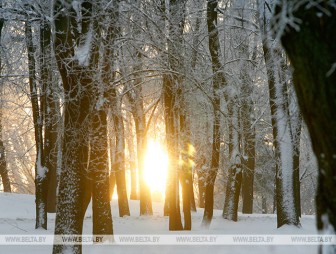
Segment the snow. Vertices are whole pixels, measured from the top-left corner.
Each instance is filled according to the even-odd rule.
[[[113,216],[114,233],[119,235],[134,234],[150,234],[154,235],[181,234],[193,235],[205,234],[210,235],[251,234],[269,235],[296,234],[304,235],[313,234],[317,234],[315,227],[315,216],[303,216],[301,220],[302,228],[298,228],[293,226],[286,226],[276,230],[276,216],[273,214],[259,214],[245,215],[239,214],[239,218],[238,223],[222,219],[220,210],[215,210],[213,220],[208,230],[201,227],[201,223],[203,215],[203,209],[198,209],[197,213],[192,213],[193,225],[191,232],[186,231],[168,232],[168,217],[163,217],[163,203],[153,203],[153,216],[139,216],[139,201],[130,201],[131,216],[120,218],[118,215],[118,210],[117,199],[111,202]],[[0,193],[0,201],[2,209],[0,209],[0,235],[10,234],[37,235],[53,234],[54,230],[55,214],[48,214],[48,230],[35,229],[35,198],[33,195],[11,194]],[[168,253],[191,253],[195,254],[206,253],[254,253],[263,254],[274,253],[317,254],[318,245],[295,245],[291,246],[271,245],[258,245],[252,247],[248,245],[223,245],[219,246],[209,245],[205,246],[193,245],[161,245],[159,248],[161,254]],[[83,246],[83,254],[128,253],[158,253],[158,246],[152,245],[136,245],[132,246],[128,245],[100,245],[96,244],[92,245]],[[0,245],[0,253],[12,253],[39,254],[52,253],[52,246],[44,245],[25,245]],[[83,233],[87,235],[91,234],[92,230],[92,214],[90,206],[86,214],[84,224]]]
[[[75,52],[75,57],[74,55],[75,60],[78,60],[79,64],[80,65],[84,66],[88,66],[89,64],[90,58],[90,54],[91,46],[93,38],[93,34],[92,23],[88,32],[85,36],[85,39],[83,45],[79,45]]]
[[[37,174],[40,179],[41,179],[45,178],[46,174],[48,171],[48,169],[47,168],[42,166],[41,163],[41,153],[40,151],[38,155],[37,166]]]

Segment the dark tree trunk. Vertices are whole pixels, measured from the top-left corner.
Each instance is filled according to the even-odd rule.
[[[220,46],[218,30],[217,25],[217,14],[218,0],[207,0],[207,22],[209,41],[209,49],[211,57],[212,62],[213,82],[213,112],[214,116],[213,127],[212,155],[211,160],[211,166],[206,178],[205,205],[204,214],[202,224],[206,226],[210,225],[213,216],[214,196],[214,186],[219,166],[220,158],[220,100],[219,89],[225,85],[226,81],[223,73],[222,66],[220,59]]]
[[[282,36],[282,43],[290,59],[291,64],[294,68],[294,84],[302,114],[307,125],[311,136],[314,152],[317,157],[319,165],[318,188],[316,200],[317,212],[317,225],[319,230],[323,230],[327,234],[334,234],[336,226],[336,198],[335,194],[336,190],[336,179],[335,174],[336,162],[335,158],[336,150],[336,120],[335,116],[336,112],[336,73],[335,69],[336,49],[336,36],[335,32],[336,24],[336,11],[331,2],[320,3],[324,11],[321,13],[319,5],[307,7],[305,3],[300,4],[297,9],[292,10],[293,15],[302,21],[297,30],[288,25]],[[335,246],[328,248],[325,247],[321,248],[321,252],[326,253],[336,252]],[[276,10],[278,14],[284,7],[280,4]],[[295,1],[289,1],[290,4]]]
[[[185,98],[182,90],[179,94],[180,106],[181,106],[180,113],[180,123],[181,143],[180,145],[182,149],[181,153],[182,163],[180,179],[182,190],[183,207],[184,219],[184,230],[191,230],[191,223],[192,225],[191,216],[191,206],[193,194],[192,168],[192,161],[191,159],[193,151],[192,152],[190,141],[190,133],[186,118],[187,118],[186,109],[186,105]]]
[[[118,102],[119,98],[117,98],[117,91],[114,89],[112,89],[111,96],[112,104],[112,117],[114,126],[115,138],[116,143],[115,146],[116,151],[115,152],[115,160],[113,163],[112,169],[115,175],[116,184],[118,196],[119,216],[122,217],[126,215],[130,216],[130,212],[128,202],[126,183],[125,168],[125,142],[124,127],[121,109],[121,102]]]
[[[136,154],[134,148],[135,147],[134,143],[133,126],[131,118],[133,118],[128,114],[130,113],[126,113],[128,117],[127,116],[128,124],[127,141],[129,154],[130,158],[129,157],[130,163],[129,161],[130,166],[131,176],[131,188],[130,199],[133,200],[139,200],[137,191],[138,187],[137,173],[136,158]]]
[[[169,157],[168,178],[168,183],[166,193],[166,199],[168,200],[165,212],[169,214],[169,230],[183,230],[181,219],[179,200],[179,180],[180,176],[185,179],[186,175],[180,173],[180,166],[178,165],[178,161],[180,150],[179,137],[183,138],[183,134],[180,136],[180,123],[182,97],[180,96],[183,89],[183,80],[181,75],[175,74],[163,75],[163,100],[165,109],[164,110],[166,129],[166,137]],[[168,64],[170,69],[174,72],[183,72],[184,65],[181,59],[181,47],[183,47],[183,33],[185,18],[186,1],[169,0],[169,5],[167,23],[168,21],[168,32],[171,37],[167,41]],[[182,188],[184,195],[183,201],[184,205],[185,221],[185,229],[191,229],[190,200],[190,187],[189,189],[186,180],[182,184]],[[160,2],[164,5],[164,0]]]
[[[167,205],[165,213],[169,212],[168,213],[169,217],[169,230],[174,231],[183,229],[181,218],[179,200],[179,180],[178,151],[176,120],[175,112],[176,102],[176,88],[175,79],[169,76],[164,75],[163,82],[163,96],[164,108],[166,131],[167,148],[169,157],[168,176],[167,188],[166,193]]]
[[[55,228],[55,235],[81,235],[82,231],[86,202],[84,203],[85,191],[91,195],[91,190],[87,190],[92,182],[95,185],[95,181],[88,181],[86,172],[88,168],[89,140],[87,136],[89,133],[91,96],[89,92],[93,83],[92,77],[94,76],[89,67],[80,65],[74,58],[75,41],[81,42],[80,37],[73,37],[77,28],[76,15],[73,9],[62,10],[68,6],[64,6],[62,1],[56,1],[54,11],[57,14],[55,20],[55,52],[58,68],[61,75],[66,100],[64,103],[64,129],[62,155],[62,168],[60,178],[59,190]],[[89,25],[91,21],[92,5],[86,1],[81,4],[83,9],[82,26],[82,35],[87,36]],[[72,244],[74,245],[54,245],[53,250],[53,254],[63,253],[67,251],[70,253],[81,254],[82,250],[81,245]],[[94,191],[98,190],[98,196],[101,188],[108,192],[104,186],[94,186]],[[93,201],[98,197],[94,194]]]
[[[205,200],[204,202],[205,196],[206,177],[205,167],[204,169],[206,162],[205,155],[201,152],[199,156],[198,160],[196,164],[196,168],[198,180],[198,205],[200,208],[204,208]]]
[[[192,172],[190,173],[192,174],[188,174],[188,178],[187,178],[188,180],[191,184],[188,185],[190,198],[190,207],[191,211],[195,212],[197,211],[195,198],[194,187],[194,178]]]
[[[98,109],[94,108],[92,113],[91,128],[91,132],[92,136],[90,140],[90,162],[89,167],[92,184],[92,191],[93,231],[93,235],[113,235],[112,218],[110,205],[109,186],[108,157],[107,118],[105,108],[100,108]]]
[[[36,83],[36,72],[34,54],[33,37],[31,25],[28,20],[26,21],[25,28],[26,40],[28,55],[29,80],[31,101],[35,134],[36,153],[35,172],[35,180],[36,212],[36,228],[42,228],[47,229],[47,195],[48,185],[47,170],[45,167],[45,160],[43,152],[43,144],[42,125],[43,121],[38,100],[38,91]]]
[[[243,85],[243,99],[241,111],[240,120],[242,127],[243,133],[241,134],[242,138],[242,147],[243,151],[242,166],[242,202],[243,200],[242,208],[242,212],[246,214],[253,214],[253,199],[254,183],[255,161],[255,156],[256,152],[255,145],[255,138],[254,115],[254,106],[252,98],[253,90],[253,80],[248,77],[248,73],[245,72],[249,67],[247,63],[243,65],[242,75]],[[255,60],[256,56],[256,49],[255,49],[251,60]],[[247,54],[247,45],[244,45],[243,52],[245,54]]]
[[[50,39],[51,40],[50,24],[46,20],[42,20],[42,24],[40,25],[41,55],[40,65],[41,71],[42,93],[41,106],[44,122],[44,150],[45,166],[48,171],[48,181],[47,208],[47,212],[52,213],[56,213],[56,200],[57,178],[57,136],[59,116],[59,107],[52,83],[52,78],[50,70],[50,65],[52,64]]]
[[[0,175],[2,179],[3,189],[4,187],[4,192],[11,192],[10,178],[9,178],[6,160],[5,150],[5,146],[4,146],[2,133],[3,131],[3,124],[2,126],[3,116],[2,112],[3,106],[3,97],[2,99],[3,93],[2,95],[3,88],[3,84],[0,80],[0,97],[1,95],[0,102]],[[4,23],[4,19],[0,17],[0,49],[1,47],[2,30]],[[0,56],[0,75],[2,69],[1,54]],[[2,8],[2,0],[0,0],[0,8]]]
[[[293,139],[293,164],[294,174],[293,172],[294,188],[295,208],[297,212],[299,217],[301,217],[301,208],[300,181],[300,145],[302,122],[302,118],[301,113],[298,108],[297,108],[296,112],[292,112],[291,116],[292,122],[291,127]],[[295,101],[291,103],[297,103],[296,99]],[[295,94],[294,90],[292,92]]]
[[[255,136],[254,129],[251,129],[251,125],[247,124],[246,127],[246,134],[244,138],[245,144],[244,142],[245,149],[244,147],[245,156],[247,156],[247,159],[243,158],[243,165],[242,186],[242,197],[243,201],[242,212],[246,214],[253,214],[253,192],[254,180],[255,158]]]
[[[152,204],[150,188],[149,187],[145,180],[144,175],[144,165],[145,153],[147,146],[147,142],[145,132],[145,116],[143,110],[140,111],[143,113],[137,113],[136,119],[135,121],[137,141],[137,146],[138,168],[139,175],[140,201],[140,215],[152,215],[153,213],[152,208]]]
[[[5,147],[2,140],[2,124],[0,123],[0,139],[1,137],[0,144],[0,173],[2,180],[3,187],[4,192],[11,192],[10,178],[9,177],[6,163],[5,148]],[[0,119],[0,122],[1,122],[2,119]]]

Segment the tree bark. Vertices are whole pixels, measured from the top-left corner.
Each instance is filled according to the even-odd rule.
[[[292,133],[288,107],[287,84],[283,77],[284,58],[279,47],[273,40],[269,33],[266,17],[260,17],[259,22],[263,36],[263,41],[262,41],[268,81],[273,133],[273,144],[275,149],[276,167],[276,201],[277,223],[278,228],[286,224],[300,226],[300,222],[295,203],[294,178],[293,147],[294,142]],[[266,15],[266,10],[264,10],[264,15]]]
[[[115,155],[115,161],[113,162],[112,169],[114,171],[116,182],[118,197],[119,212],[119,216],[122,217],[126,215],[130,216],[130,212],[128,202],[126,183],[125,168],[125,140],[123,119],[121,109],[121,102],[118,102],[119,98],[117,98],[117,92],[115,89],[111,89],[112,112],[112,116],[114,127],[116,145],[115,146],[116,150]]]
[[[35,52],[33,42],[33,37],[31,25],[28,20],[26,21],[25,28],[26,38],[26,42],[28,54],[29,82],[30,88],[30,93],[32,106],[33,120],[34,124],[36,151],[35,174],[36,215],[36,223],[35,228],[42,228],[47,229],[47,195],[48,183],[47,170],[45,167],[45,158],[43,152],[43,142],[42,127],[43,121],[38,100],[38,89],[36,83],[36,71],[34,55]]]
[[[89,167],[92,184],[92,206],[93,216],[92,214],[93,222],[93,235],[113,235],[112,218],[110,205],[109,188],[108,156],[107,119],[106,108],[94,108],[92,113],[91,128],[92,136],[90,140],[90,162]]]
[[[241,134],[242,138],[242,147],[243,151],[242,162],[242,202],[243,200],[242,209],[242,213],[249,214],[253,213],[254,176],[255,172],[255,157],[256,153],[255,144],[255,140],[254,113],[254,104],[252,99],[253,89],[253,80],[249,76],[246,70],[248,70],[250,66],[247,62],[242,67],[242,73],[243,89],[242,87],[243,96],[241,112],[240,119],[242,127],[243,133]],[[248,58],[248,46],[244,43],[243,50],[244,55]],[[255,48],[252,56],[252,60],[256,60],[257,49]],[[255,68],[254,66],[251,68]]]
[[[291,26],[287,25],[281,39],[284,47],[294,68],[294,84],[302,114],[307,125],[311,136],[314,152],[317,157],[319,165],[318,188],[316,199],[317,214],[317,228],[327,234],[335,234],[336,222],[336,202],[335,191],[336,181],[335,174],[336,162],[335,158],[336,150],[335,144],[336,140],[336,126],[335,113],[336,105],[335,101],[336,95],[336,89],[335,85],[336,81],[335,63],[336,55],[336,36],[334,32],[336,27],[336,19],[335,21],[336,10],[330,2],[320,3],[324,11],[320,11],[319,5],[307,7],[305,1],[294,10],[290,10],[294,17],[300,19],[299,29],[295,29]],[[335,246],[329,247],[323,246],[320,250],[321,253],[334,253],[336,250]],[[276,8],[276,13],[288,11],[286,6],[281,4]],[[296,1],[288,1],[291,6]]]
[[[127,123],[128,121],[127,128],[127,143],[130,159],[129,157],[130,163],[129,161],[130,166],[131,176],[131,188],[130,199],[133,200],[138,200],[138,186],[137,173],[136,158],[136,154],[134,148],[135,147],[134,143],[133,126],[131,117],[130,113],[126,113],[127,117]]]
[[[163,82],[163,96],[164,108],[166,131],[167,148],[169,157],[168,172],[166,195],[168,210],[164,211],[169,214],[169,230],[174,231],[183,229],[181,218],[179,200],[179,180],[178,151],[176,119],[176,115],[174,114],[176,105],[176,86],[174,78],[170,77],[164,76]]]
[[[240,140],[238,129],[239,131],[238,109],[237,105],[236,100],[230,101],[229,110],[229,115],[230,119],[229,128],[229,145],[230,163],[229,172],[226,191],[225,201],[223,211],[223,218],[230,220],[237,221],[238,219],[238,207],[242,178],[242,170],[240,150],[239,149]]]
[[[207,0],[207,22],[209,41],[209,49],[211,57],[212,62],[213,82],[213,116],[214,114],[213,129],[212,152],[210,171],[209,169],[206,179],[205,202],[205,206],[202,224],[205,226],[209,227],[213,216],[214,196],[214,186],[219,166],[220,158],[220,98],[219,91],[226,83],[225,77],[223,72],[222,65],[220,58],[220,46],[218,30],[217,25],[217,14],[218,0]]]
[[[5,148],[2,135],[3,129],[2,120],[3,122],[3,116],[2,112],[3,108],[3,97],[2,99],[3,93],[3,84],[0,80],[0,87],[1,85],[0,92],[0,97],[1,95],[0,102],[0,175],[2,179],[3,189],[4,187],[4,192],[11,192],[11,188],[10,179],[8,173],[7,165],[6,160]],[[4,19],[0,17],[0,48],[2,48],[1,42],[3,25],[4,25]],[[0,57],[0,75],[1,73],[2,67],[1,54]],[[2,0],[0,0],[0,8],[2,8]]]
[[[77,23],[75,11],[64,6],[62,1],[56,1],[54,6],[55,20],[55,54],[59,71],[61,75],[66,100],[64,103],[64,131],[62,153],[62,168],[60,179],[55,228],[55,235],[82,235],[83,221],[87,202],[85,192],[91,194],[91,185],[93,182],[93,203],[101,193],[103,199],[100,201],[106,204],[105,196],[101,192],[108,191],[105,187],[105,182],[101,185],[97,184],[95,176],[92,182],[88,180],[87,173],[88,169],[89,141],[88,137],[90,124],[90,108],[92,101],[90,92],[92,92],[93,80],[95,70],[90,68],[92,63],[87,66],[81,64],[78,60],[74,60],[75,42],[82,43],[89,32],[91,20],[92,6],[90,2],[83,2],[81,7],[83,15],[81,20],[82,32],[84,39],[76,36]],[[66,253],[82,254],[81,245],[75,244],[71,245],[54,245],[53,249],[53,253]],[[94,172],[100,180],[105,173]],[[102,155],[98,163],[106,163]],[[93,209],[93,213],[99,212],[94,204]],[[107,231],[102,230],[108,234],[112,232]],[[99,225],[95,223],[94,228]],[[100,151],[107,154],[107,151]],[[105,220],[110,219],[109,215]],[[112,225],[111,221],[107,223]]]
[[[191,159],[193,151],[192,152],[190,141],[190,133],[189,128],[187,124],[186,104],[182,89],[179,94],[179,98],[181,107],[180,112],[180,129],[181,137],[180,141],[181,143],[180,145],[182,149],[181,154],[182,163],[181,170],[180,181],[182,189],[183,208],[184,218],[184,230],[191,230],[192,223],[191,218],[191,210],[192,198],[194,198],[193,193],[192,165],[192,159]]]
[[[41,75],[42,91],[41,106],[44,122],[44,145],[43,150],[45,159],[45,166],[48,171],[48,177],[47,212],[52,213],[56,213],[56,200],[57,178],[57,143],[58,121],[60,121],[59,112],[59,107],[55,93],[55,88],[53,87],[52,78],[50,70],[50,65],[52,65],[51,48],[51,36],[50,25],[47,20],[42,19],[40,26],[40,36],[41,56],[40,63]]]

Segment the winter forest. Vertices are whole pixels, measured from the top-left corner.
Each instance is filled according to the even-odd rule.
[[[284,234],[307,234],[335,235],[336,219],[336,14],[336,0],[128,0],[0,0],[0,204],[0,234],[94,235],[107,236],[136,233],[161,234]],[[90,248],[77,244],[54,243],[37,252],[33,249],[25,253],[151,253],[153,246],[132,246],[127,249],[108,247],[100,252],[98,244]],[[319,244],[313,249],[303,249],[301,253],[336,253],[336,242],[332,245]],[[191,245],[182,247],[164,246],[166,252],[204,253]],[[0,253],[23,253],[25,246],[8,246],[0,241]],[[225,249],[234,253],[250,253],[250,248],[236,246]],[[274,253],[295,253],[301,248],[287,247]],[[260,249],[255,253],[270,253],[271,249]],[[224,251],[220,246],[212,249],[218,253]]]

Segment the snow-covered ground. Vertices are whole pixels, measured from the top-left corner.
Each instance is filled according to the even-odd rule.
[[[221,216],[221,211],[217,209],[214,213],[214,218],[209,230],[201,227],[201,222],[203,213],[203,209],[198,209],[197,213],[193,213],[192,218],[193,226],[191,232],[168,232],[168,217],[163,217],[163,204],[159,203],[153,203],[154,216],[139,216],[139,203],[135,201],[130,201],[131,216],[122,218],[118,217],[118,210],[117,199],[111,202],[112,207],[114,228],[114,233],[119,235],[130,234],[140,234],[157,235],[177,234],[228,235],[263,235],[268,236],[273,235],[292,234],[313,235],[317,234],[314,216],[304,216],[301,220],[302,228],[291,227],[289,226],[278,229],[276,227],[276,215],[245,215],[239,214],[239,221],[235,222],[224,220]],[[316,254],[318,249],[318,245],[293,245],[289,246],[279,245],[260,245],[256,246],[246,245],[225,245],[215,246],[211,244],[202,246],[189,244],[187,245],[154,245],[144,246],[136,245],[132,246],[118,245],[107,245],[103,246],[95,245],[83,246],[83,254],[112,253],[158,253],[162,254],[167,253],[192,253],[194,254],[205,253],[213,254],[218,253],[259,253],[312,254]],[[35,209],[34,196],[30,195],[12,194],[8,194],[0,193],[0,235],[21,235],[25,234],[30,235],[35,235],[53,234],[55,219],[55,214],[48,214],[48,230],[35,230]],[[40,245],[27,246],[23,245],[14,246],[0,245],[0,254],[4,254],[8,253],[15,254],[33,254],[52,253],[52,246]],[[84,229],[83,234],[90,234],[92,229],[91,210],[91,206],[85,216]]]

